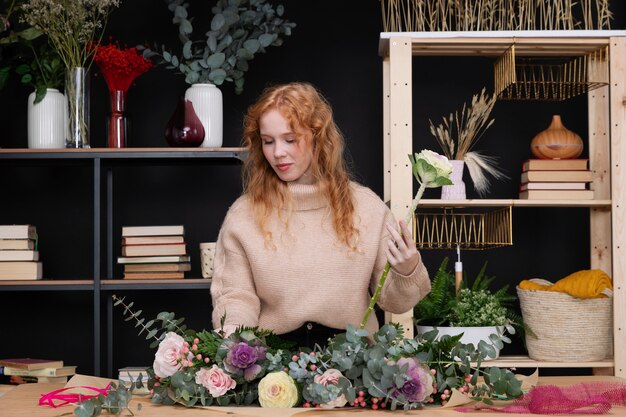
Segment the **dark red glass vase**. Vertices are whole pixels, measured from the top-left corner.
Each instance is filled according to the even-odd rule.
[[[193,103],[181,96],[176,108],[165,129],[165,137],[168,144],[173,147],[196,147],[201,145],[204,139],[205,133],[204,128],[193,107]]]
[[[129,117],[125,110],[126,102],[126,92],[121,90],[111,90],[110,94],[111,110],[108,117],[107,128],[107,144],[109,148],[123,148],[127,146],[127,143],[130,126],[130,122]]]

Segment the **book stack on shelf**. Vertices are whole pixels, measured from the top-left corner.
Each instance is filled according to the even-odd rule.
[[[42,265],[39,261],[39,253],[37,247],[37,236],[36,227],[32,225],[0,225],[0,280],[38,280],[42,278]]]
[[[29,358],[18,358],[14,359],[6,359],[0,360],[0,364],[3,368],[4,375],[18,376],[23,380],[27,382],[42,383],[66,383],[69,376],[75,375],[76,371],[76,366],[65,366],[62,360],[57,360],[35,359]]]
[[[119,263],[124,265],[124,279],[183,279],[185,271],[190,271],[190,258],[187,254],[184,236],[184,226],[180,225],[172,226],[150,226],[122,227],[122,256],[117,258]]]
[[[530,159],[523,163],[519,199],[594,199],[594,191],[588,188],[593,179],[592,173],[588,168],[588,159]]]

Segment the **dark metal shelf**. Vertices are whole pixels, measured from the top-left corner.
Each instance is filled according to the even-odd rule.
[[[211,158],[233,159],[243,160],[247,149],[239,147],[232,147],[230,148],[124,148],[118,149],[102,148],[80,149],[0,149],[0,159],[89,159],[106,159],[110,160],[121,159],[169,159],[192,158],[204,159]]]
[[[0,281],[0,292],[9,291],[94,291],[94,280],[35,280],[31,281],[17,280],[7,280],[5,281]]]
[[[169,279],[133,280],[115,279],[101,280],[101,290],[105,291],[118,290],[157,290],[170,289],[174,290],[178,289],[182,290],[197,289],[209,289],[211,284],[211,279],[179,279],[175,280]]]

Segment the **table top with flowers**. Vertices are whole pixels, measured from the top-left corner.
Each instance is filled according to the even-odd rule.
[[[221,407],[189,408],[182,406],[165,406],[151,403],[148,397],[134,396],[129,407],[137,417],[161,417],[212,416],[219,417],[227,415],[238,417],[312,417],[322,414],[327,417],[334,416],[349,416],[357,413],[363,417],[374,417],[388,414],[388,412],[381,414],[380,410],[346,408],[327,410],[296,408],[288,408],[284,409],[253,407]],[[14,417],[55,417],[65,413],[71,413],[73,407],[69,405],[58,408],[37,405],[40,395],[62,387],[62,384],[23,384],[15,387],[0,398],[0,409],[3,415]],[[473,412],[461,414],[451,408],[443,408],[439,406],[428,406],[424,409],[410,410],[398,410],[394,413],[405,415],[434,415],[443,417],[448,416],[480,415],[497,417],[506,416],[527,416],[532,414],[511,414],[496,412]],[[569,377],[544,377],[539,379],[539,385],[547,385],[568,386],[580,383],[591,382],[610,382],[617,381],[626,382],[618,378],[607,376],[571,376]],[[626,407],[613,407],[608,415],[617,416],[626,416]],[[141,409],[137,409],[141,403]],[[123,415],[129,415],[126,411]]]

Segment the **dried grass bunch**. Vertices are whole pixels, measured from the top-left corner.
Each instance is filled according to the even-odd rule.
[[[610,29],[610,22],[613,16],[609,8],[609,0],[493,0],[381,0],[384,31],[389,32],[436,31],[472,31],[539,30]]]
[[[457,111],[442,119],[442,123],[436,126],[429,118],[430,131],[437,140],[447,158],[451,160],[460,160],[465,161],[475,188],[479,195],[483,196],[489,191],[490,183],[486,173],[499,180],[509,177],[496,165],[496,157],[487,156],[471,150],[484,133],[495,121],[489,117],[497,98],[495,95],[488,95],[484,87],[480,93],[473,96],[470,107],[464,102],[461,112]]]

